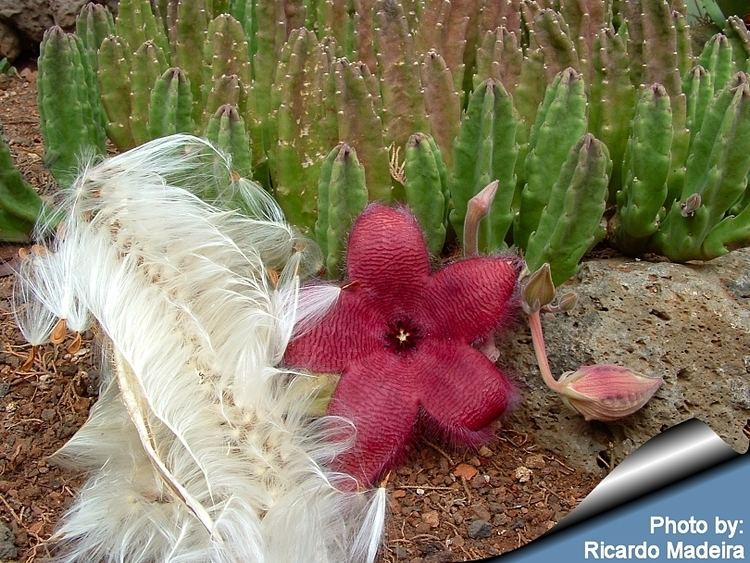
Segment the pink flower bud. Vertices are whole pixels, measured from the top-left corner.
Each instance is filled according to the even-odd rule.
[[[613,421],[634,413],[647,403],[664,381],[661,377],[647,376],[620,366],[607,364],[583,366],[574,372],[567,372],[558,380],[559,386],[557,390],[561,393],[565,401],[588,420]]]
[[[548,305],[555,299],[555,287],[552,279],[550,267],[548,263],[544,263],[539,269],[532,273],[525,273],[520,281],[522,300],[521,304],[524,311],[528,314],[538,311],[544,306]]]

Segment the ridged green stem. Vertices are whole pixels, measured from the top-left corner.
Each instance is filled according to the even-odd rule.
[[[406,202],[418,220],[423,230],[430,253],[435,256],[439,256],[445,242],[446,232],[445,218],[446,214],[445,186],[441,183],[446,179],[441,175],[441,171],[445,166],[442,162],[442,155],[428,136],[422,133],[416,133],[408,139],[405,154],[405,179],[404,186]]]
[[[7,144],[0,127],[0,241],[15,242],[27,242],[37,220],[41,215],[43,208],[41,199],[30,185],[24,181],[14,164]]]
[[[208,123],[205,132],[205,137],[224,153],[230,155],[233,171],[241,177],[248,178],[252,177],[252,159],[250,147],[250,140],[245,127],[244,122],[236,107],[227,104],[220,107]]]
[[[105,153],[104,120],[92,71],[88,65],[80,39],[55,26],[46,31],[40,49],[38,81],[38,104],[45,149],[44,162],[62,186],[69,186],[75,177],[82,157]]]
[[[368,197],[364,168],[358,161],[356,151],[345,143],[340,143],[324,161],[320,176],[319,197],[321,208],[315,230],[319,244],[324,253],[327,277],[338,278],[343,270],[344,255],[348,233],[354,220],[367,205]]]
[[[460,240],[463,240],[463,230],[469,200],[494,179],[499,182],[499,187],[488,215],[481,224],[480,249],[489,252],[504,248],[506,235],[513,221],[516,183],[515,169],[518,150],[517,136],[519,127],[510,96],[499,82],[488,78],[471,95],[467,109],[463,117],[455,145],[454,166],[450,181],[450,190],[453,209],[450,214],[450,220]]]
[[[150,138],[156,138],[178,133],[191,133],[194,128],[192,116],[192,96],[188,79],[182,70],[176,67],[169,69],[160,77],[156,81],[151,94],[150,100],[148,125]]]
[[[576,273],[580,259],[604,234],[600,226],[606,204],[611,163],[606,146],[590,134],[585,134],[571,150],[552,187],[546,204],[541,213],[537,227],[529,238],[524,255],[530,271],[534,271],[549,262],[554,284],[560,285]]]
[[[121,39],[115,35],[105,39],[102,43],[98,56],[99,63],[98,74],[98,82],[101,100],[106,116],[106,129],[109,137],[118,149],[125,150],[135,145],[130,125],[131,102],[130,65],[127,49]]]
[[[514,226],[514,243],[521,248],[526,248],[530,236],[537,228],[541,215],[547,204],[552,187],[555,183],[560,170],[567,159],[571,149],[586,131],[586,98],[582,77],[573,69],[567,69],[558,75],[547,90],[529,138],[529,150],[525,165],[525,185],[521,193],[521,202],[520,211]]]
[[[672,121],[670,101],[665,89],[659,83],[642,89],[636,109],[624,164],[622,188],[617,195],[617,208],[615,241],[622,250],[628,253],[641,253],[644,249],[648,238],[658,230],[662,209],[668,193],[667,180],[670,172],[672,135]]]

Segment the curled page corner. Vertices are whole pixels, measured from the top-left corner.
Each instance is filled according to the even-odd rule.
[[[690,419],[665,431],[647,442],[628,456],[603,479],[585,499],[549,532],[558,532],[672,484],[727,461],[739,455],[706,424],[696,419]]]

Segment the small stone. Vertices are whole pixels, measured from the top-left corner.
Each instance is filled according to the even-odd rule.
[[[56,415],[55,411],[56,410],[47,408],[48,409],[43,409],[41,413],[41,418],[46,422],[50,422],[54,420]]]
[[[525,466],[532,469],[540,469],[545,467],[546,463],[543,455],[539,454],[534,454],[527,457],[524,462]]]
[[[487,485],[487,480],[484,478],[487,476],[483,475],[477,475],[471,480],[471,484],[473,488],[478,489]]]
[[[422,521],[430,526],[430,528],[437,528],[439,525],[439,515],[437,511],[432,510],[424,513],[421,516]]]
[[[449,539],[449,541],[451,545],[459,548],[462,547],[465,543],[465,539],[461,536],[456,536],[454,537]]]
[[[420,496],[425,494],[425,490],[422,488],[417,488],[415,491],[417,495],[421,495]]]
[[[487,538],[491,535],[492,531],[492,527],[487,521],[483,520],[473,520],[469,525],[467,529],[469,537],[473,539],[480,539]]]
[[[8,393],[10,389],[10,385],[8,382],[2,381],[4,382],[0,382],[0,398],[5,397]]]
[[[406,497],[406,491],[402,489],[399,489],[392,492],[392,497],[397,499]]]
[[[485,508],[481,506],[477,506],[472,509],[474,513],[479,520],[483,520],[488,521],[491,519],[491,515],[489,511]]]
[[[472,479],[477,475],[478,471],[474,466],[465,463],[461,463],[453,470],[453,474],[457,477],[462,478],[468,481]]]
[[[494,456],[493,455],[493,451],[491,450],[486,446],[482,446],[479,450],[479,455],[486,458]]]
[[[29,83],[35,80],[37,73],[36,71],[29,67],[25,67],[19,72],[19,76]]]
[[[522,483],[528,482],[531,478],[533,473],[528,467],[520,466],[515,469],[514,475],[516,480]]]
[[[429,524],[425,522],[420,522],[415,525],[415,530],[417,534],[425,534],[429,532],[431,528]]]

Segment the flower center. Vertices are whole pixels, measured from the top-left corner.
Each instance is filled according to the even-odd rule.
[[[413,323],[407,320],[399,320],[394,322],[389,323],[386,335],[386,340],[389,347],[397,353],[407,351],[413,349],[417,344],[420,338],[420,331]]]

